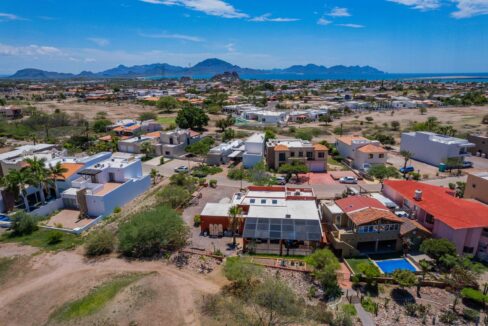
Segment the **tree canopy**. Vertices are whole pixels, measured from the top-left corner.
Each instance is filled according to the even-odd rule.
[[[178,113],[175,121],[179,128],[184,128],[184,129],[188,128],[196,130],[201,130],[204,126],[208,125],[209,118],[205,112],[201,109],[192,105],[187,105],[181,109]]]

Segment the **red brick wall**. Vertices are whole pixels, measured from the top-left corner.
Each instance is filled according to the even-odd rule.
[[[230,222],[230,218],[226,217],[218,216],[201,216],[201,232],[209,231],[209,225],[212,224],[222,224],[223,228],[224,231],[228,229],[229,229]],[[239,234],[242,234],[244,223],[243,221],[239,226]]]

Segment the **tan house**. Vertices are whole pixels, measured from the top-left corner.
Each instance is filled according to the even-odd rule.
[[[378,141],[373,141],[360,136],[344,136],[336,139],[336,147],[340,154],[342,156],[348,160],[355,169],[366,170],[373,165],[380,164],[386,164],[387,158],[386,152]]]
[[[464,198],[468,198],[475,199],[488,205],[488,172],[481,172],[477,173],[468,174],[468,176],[464,193]]]
[[[345,257],[349,257],[367,253],[393,252],[401,250],[402,246],[400,234],[400,230],[403,220],[395,215],[375,199],[369,197],[358,196],[354,196],[336,201],[334,209],[335,214],[323,213],[326,218],[327,231],[327,238],[336,253],[340,256]],[[324,210],[330,210],[330,206],[326,207],[322,206]],[[337,214],[337,211],[342,211],[342,213]]]
[[[281,165],[295,161],[301,161],[306,164],[310,171],[315,172],[327,172],[327,155],[328,149],[326,146],[319,144],[313,144],[309,141],[298,139],[270,139],[266,145],[266,160],[269,167],[273,169],[278,170]]]

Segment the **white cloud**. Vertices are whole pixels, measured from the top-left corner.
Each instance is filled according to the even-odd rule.
[[[229,43],[224,46],[227,50],[229,52],[236,52],[235,43]]]
[[[164,32],[162,33],[154,34],[150,34],[140,33],[140,36],[148,38],[152,38],[171,39],[175,39],[194,42],[203,42],[204,40],[205,39],[195,36],[180,34],[172,34]]]
[[[488,14],[488,0],[451,0],[456,3],[456,6],[458,10],[452,13],[452,17],[459,19],[465,18],[469,18],[475,16]]]
[[[337,24],[337,26],[352,28],[362,28],[366,27],[364,25],[356,24],[352,24],[348,23],[350,24]]]
[[[279,17],[275,18],[271,18],[271,14],[268,13],[263,15],[249,19],[250,21],[259,22],[294,22],[300,20],[296,18],[283,18]]]
[[[333,22],[324,18],[319,18],[317,22],[318,25],[322,25],[324,26],[328,25],[332,23]]]
[[[424,11],[429,10],[433,10],[438,8],[442,5],[441,4],[440,0],[386,0],[392,2],[393,2],[411,7],[414,9],[416,9]]]
[[[86,39],[92,42],[101,47],[102,47],[106,46],[110,44],[110,41],[108,39],[97,37],[91,37]]]
[[[139,0],[146,3],[163,5],[174,6],[182,6],[194,10],[203,12],[209,15],[218,16],[226,18],[248,18],[248,15],[237,10],[232,5],[221,0]]]
[[[0,55],[7,56],[58,56],[63,55],[63,52],[59,49],[55,47],[47,46],[32,45],[24,46],[14,46],[0,43]]]
[[[352,15],[349,13],[347,8],[335,7],[331,10],[331,12],[326,15],[328,15],[334,17],[348,17]]]
[[[0,22],[5,21],[26,20],[25,19],[21,17],[14,14],[6,13],[0,13]]]

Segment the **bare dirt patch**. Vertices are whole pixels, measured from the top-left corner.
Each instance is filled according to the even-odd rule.
[[[95,287],[121,273],[153,273],[123,290],[100,311],[91,316],[68,323],[79,325],[127,325],[131,323],[137,325],[200,325],[198,308],[195,304],[204,293],[217,293],[221,287],[210,277],[184,270],[180,270],[164,261],[127,261],[114,256],[98,260],[88,260],[76,252],[60,252],[58,253],[44,253],[31,258],[24,268],[25,272],[8,279],[0,289],[2,304],[0,308],[0,320],[9,320],[8,325],[39,325],[56,323],[48,319],[50,315],[66,303],[80,298],[86,295]]]

